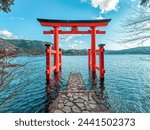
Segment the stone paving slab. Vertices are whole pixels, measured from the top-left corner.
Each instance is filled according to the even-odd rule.
[[[67,91],[63,91],[59,92],[58,96],[54,102],[49,106],[49,112],[52,113],[91,113],[108,112],[106,113],[113,112],[114,111],[109,110],[109,109],[106,105],[105,101],[101,99],[99,99],[96,95],[94,91],[87,91],[85,88],[84,83],[80,74],[78,73],[72,73],[74,74],[70,74],[70,77],[68,83]]]

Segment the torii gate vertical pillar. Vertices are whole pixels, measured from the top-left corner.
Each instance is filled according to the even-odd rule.
[[[44,45],[46,46],[46,79],[48,82],[51,78],[51,46],[53,45],[49,44]]]
[[[56,52],[54,56],[54,66],[56,66],[56,68],[54,72],[57,72],[55,73],[59,72],[59,27],[57,26],[55,27],[54,28],[54,49]]]
[[[95,53],[96,49],[96,27],[91,27],[91,70],[94,72],[96,72],[96,66],[95,68],[96,64],[96,51]]]
[[[104,63],[104,55],[105,49],[104,48],[105,44],[99,44],[99,52],[100,52],[99,57],[99,61],[100,63],[99,64],[100,68],[99,66],[100,70],[100,78],[103,79],[104,79],[105,72]]]
[[[91,67],[91,49],[88,49],[88,66],[90,70]]]

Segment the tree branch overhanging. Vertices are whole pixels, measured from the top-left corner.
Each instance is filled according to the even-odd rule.
[[[5,11],[3,12],[9,13],[11,11],[10,6],[14,4],[14,0],[0,0],[0,11]]]

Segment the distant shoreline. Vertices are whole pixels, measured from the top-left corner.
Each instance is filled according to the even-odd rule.
[[[107,54],[107,53],[104,55],[150,55],[150,54]],[[28,55],[19,55],[16,57],[23,56],[29,56],[30,57],[31,56],[32,57],[45,56],[45,54],[35,55],[30,55],[26,54]],[[65,56],[89,56],[87,55],[62,55]],[[98,57],[98,54],[97,55]]]
[[[32,55],[34,54],[19,54],[13,58],[18,57],[24,56],[31,57],[45,56],[45,54],[40,54],[34,55],[36,54]],[[106,53],[105,55],[150,55],[150,54],[110,54]],[[89,56],[87,55],[75,55],[73,54],[74,55],[69,54],[71,55],[67,55],[63,54],[63,56]],[[7,58],[6,57],[0,57],[0,59]],[[11,56],[7,56],[8,59],[9,58],[11,58]],[[97,55],[98,57],[98,54]]]
[[[38,41],[34,40],[30,40],[14,39],[16,40],[8,39],[1,39],[0,37],[0,54],[2,54],[2,57],[6,52],[7,56],[8,56],[12,54],[22,55],[22,54],[35,56],[36,55],[44,55],[45,53],[45,44],[49,42]],[[150,46],[146,46],[142,47],[137,47],[128,49],[120,50],[106,50],[105,53],[107,55],[130,55],[128,54],[137,55],[141,54],[146,55],[150,55]],[[69,50],[62,49],[63,55],[68,56],[78,56],[83,55],[81,56],[87,55],[88,50],[86,49],[79,49],[81,50],[75,49],[67,49]]]

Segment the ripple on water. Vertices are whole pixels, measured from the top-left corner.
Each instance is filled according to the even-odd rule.
[[[96,89],[99,94],[99,96],[104,97],[109,107],[113,109],[118,112],[150,112],[150,67],[149,56],[145,55],[106,55],[105,65],[106,67],[106,71],[105,80],[103,84],[99,81],[98,76],[93,80],[87,66],[87,56],[63,56],[63,67],[60,81],[58,84],[60,90],[65,90],[67,86],[68,79],[71,72],[80,72],[83,78],[85,85],[87,89]],[[54,99],[57,94],[56,89],[57,91],[57,83],[53,86],[53,90],[47,87],[45,81],[45,57],[29,57],[22,61],[33,61],[28,64],[24,70],[26,74],[26,78],[30,84],[28,86],[27,84],[12,98],[4,105],[0,107],[0,112],[44,112],[47,106],[47,101]],[[5,91],[3,94],[6,96]],[[96,75],[99,75],[98,71]]]

